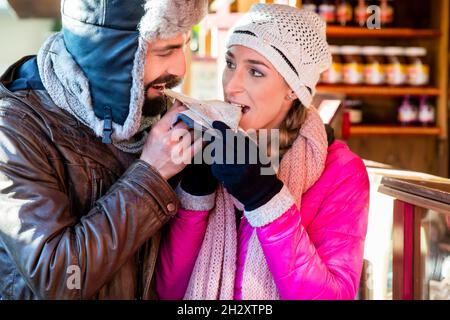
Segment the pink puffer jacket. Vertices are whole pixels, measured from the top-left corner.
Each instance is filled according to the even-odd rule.
[[[364,245],[368,219],[369,191],[369,182],[366,169],[361,159],[351,152],[345,144],[336,140],[329,148],[324,172],[317,182],[303,195],[301,210],[297,210],[295,205],[273,222],[257,230],[258,237],[281,298],[286,299],[354,299],[358,288],[362,266]],[[208,211],[193,211],[182,209],[170,224],[162,244],[156,272],[156,291],[161,299],[182,299],[185,293],[206,230]],[[238,230],[237,264],[234,299],[242,299],[242,285],[243,269],[249,241],[253,228],[244,216]]]

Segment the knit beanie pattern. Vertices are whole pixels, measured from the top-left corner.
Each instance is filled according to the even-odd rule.
[[[305,107],[309,107],[316,90],[316,85],[320,78],[320,74],[330,67],[332,59],[328,44],[326,40],[326,23],[320,16],[313,12],[286,5],[272,4],[256,4],[251,7],[250,11],[243,16],[232,30],[227,43],[227,48],[236,45],[241,45],[254,50],[266,58],[283,77]]]

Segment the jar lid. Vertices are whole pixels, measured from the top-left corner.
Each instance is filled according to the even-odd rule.
[[[400,56],[404,55],[404,48],[400,47],[385,47],[383,51],[385,55],[390,56]]]
[[[365,55],[369,55],[367,56],[374,55],[372,56],[382,55],[383,53],[383,48],[378,46],[365,46],[367,47],[362,47],[362,54]]]
[[[344,55],[360,55],[361,53],[361,47],[357,46],[344,46],[340,47],[340,53]]]
[[[411,57],[423,57],[427,55],[427,49],[423,47],[410,47],[405,49],[405,55]]]
[[[330,44],[329,49],[331,54],[334,55],[339,55],[341,53],[340,48],[339,46],[331,45]]]

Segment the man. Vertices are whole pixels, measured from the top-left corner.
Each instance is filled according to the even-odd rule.
[[[61,4],[63,30],[47,40],[36,57],[25,57],[10,67],[0,79],[0,299],[152,299],[151,283],[159,242],[158,230],[178,211],[177,197],[167,181],[185,166],[174,162],[170,153],[187,139],[173,139],[171,128],[180,106],[171,109],[160,119],[166,110],[166,103],[158,89],[177,85],[185,73],[184,48],[189,39],[189,31],[205,14],[207,1],[121,0],[63,0]],[[185,147],[195,153],[193,144]]]

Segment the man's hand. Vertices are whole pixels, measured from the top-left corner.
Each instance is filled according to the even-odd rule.
[[[190,161],[194,154],[201,150],[202,146],[202,138],[193,142],[193,131],[185,124],[182,121],[174,125],[178,113],[187,109],[177,101],[169,111],[152,128],[146,142],[142,153],[140,159],[146,162],[156,169],[166,180],[170,178],[182,170]]]

